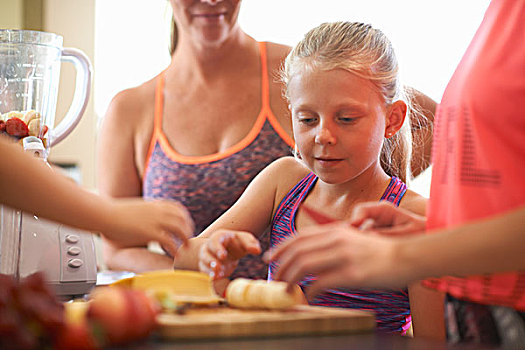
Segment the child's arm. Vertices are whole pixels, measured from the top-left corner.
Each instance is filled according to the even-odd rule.
[[[219,272],[223,271],[222,275],[227,276],[226,270],[230,271],[239,258],[247,254],[256,254],[260,252],[260,248],[256,239],[270,225],[275,209],[286,192],[303,176],[307,173],[304,167],[291,157],[286,157],[273,162],[257,175],[234,205],[198,236],[189,240],[188,245],[181,247],[174,261],[174,268],[201,270],[209,273],[213,270],[215,277],[219,278]]]
[[[175,237],[184,241],[192,234],[193,224],[187,212],[180,204],[172,202],[145,202],[141,200],[109,200],[82,189],[73,182],[60,174],[53,171],[45,164],[24,153],[18,146],[0,136],[0,190],[2,203],[43,217],[85,230],[102,232],[123,245],[143,244],[153,240],[159,241],[172,251],[176,251]]]

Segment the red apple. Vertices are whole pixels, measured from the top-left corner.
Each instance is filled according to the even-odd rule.
[[[156,317],[157,311],[152,300],[141,291],[124,288],[118,288],[104,287],[97,290],[92,294],[92,299],[87,314],[88,321],[91,323],[95,331],[100,331],[109,344],[115,345],[122,344],[145,337],[153,330],[156,325]]]
[[[92,330],[90,326],[87,322],[80,322],[78,323],[67,323],[60,334],[55,343],[53,347],[57,350],[95,350],[100,349],[94,337],[93,338]]]

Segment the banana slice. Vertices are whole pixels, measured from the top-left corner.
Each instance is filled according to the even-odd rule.
[[[291,293],[287,292],[287,284],[284,282],[275,281],[253,280],[238,278],[231,282],[228,286],[226,292],[226,298],[229,305],[241,308],[255,308],[278,309],[285,309],[298,304],[304,303],[304,297],[299,286],[296,285]]]
[[[30,122],[35,119],[40,119],[40,113],[37,112],[33,110],[30,110],[24,115],[23,120],[26,124],[27,125],[29,125]],[[32,136],[37,136],[35,135],[34,135]]]
[[[32,136],[38,137],[40,133],[40,118],[34,118],[28,123],[29,135]]]

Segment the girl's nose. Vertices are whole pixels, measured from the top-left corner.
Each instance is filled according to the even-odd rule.
[[[315,143],[322,145],[329,144],[327,145],[332,145],[336,143],[336,138],[333,132],[328,128],[326,126],[320,125],[320,128],[318,132],[315,137]]]

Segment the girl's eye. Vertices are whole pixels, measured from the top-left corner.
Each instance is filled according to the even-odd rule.
[[[315,122],[315,118],[309,118],[303,117],[305,118],[299,118],[299,122],[303,124],[308,124],[306,125],[313,124]]]
[[[341,123],[346,124],[350,124],[354,123],[357,119],[358,118],[347,116],[342,116],[338,117],[338,119]]]
[[[300,124],[310,125],[315,123],[317,120],[318,119],[314,116],[307,115],[303,114],[300,114],[296,116],[297,119]]]

